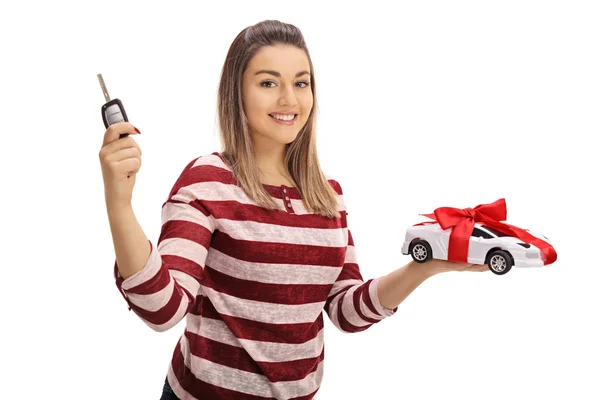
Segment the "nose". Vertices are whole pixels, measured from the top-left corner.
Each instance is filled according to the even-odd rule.
[[[282,87],[279,101],[279,105],[291,106],[295,106],[297,101],[293,88],[289,87],[285,85],[280,86]]]

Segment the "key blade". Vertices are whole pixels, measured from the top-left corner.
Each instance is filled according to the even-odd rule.
[[[107,90],[103,79],[102,74],[97,74],[102,90],[107,103],[108,102],[110,101],[110,97]]]

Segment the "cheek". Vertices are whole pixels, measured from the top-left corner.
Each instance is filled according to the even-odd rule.
[[[304,109],[308,111],[312,108],[313,104],[313,96],[311,92],[310,91],[307,93],[303,95],[305,96],[300,97]]]
[[[260,92],[249,86],[244,86],[243,91],[244,106],[247,114],[250,116],[250,114],[254,114],[262,109],[264,104],[264,99],[260,94]]]
[[[312,96],[311,98],[306,100],[303,104],[303,110],[304,118],[308,118],[309,115],[312,109],[313,105]]]
[[[245,109],[248,119],[252,121],[257,119],[261,117],[264,112],[263,108],[259,100],[251,97],[249,97]]]
[[[269,105],[270,104],[269,99],[266,99],[265,96],[262,96],[255,94],[248,97],[248,105],[247,109],[257,117],[264,116],[268,113]]]

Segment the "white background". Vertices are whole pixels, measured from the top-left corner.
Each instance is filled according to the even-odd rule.
[[[393,316],[359,334],[341,334],[326,317],[326,371],[317,399],[600,399],[598,216],[598,145],[600,98],[600,11],[594,1],[518,1],[417,1],[394,4],[372,1],[357,3],[273,2],[41,2],[3,3],[0,9],[0,108],[2,195],[2,285],[1,398],[159,399],[173,349],[184,328],[184,321],[166,333],[153,332],[128,308],[113,280],[114,251],[104,201],[104,190],[98,154],[105,130],[100,113],[105,101],[96,74],[102,73],[111,97],[121,99],[131,121],[143,134],[135,137],[143,150],[143,162],[134,191],[134,211],[144,231],[155,245],[160,231],[161,206],[181,171],[193,158],[221,150],[216,127],[216,97],[220,71],[230,44],[241,29],[269,18],[294,24],[302,30],[314,63],[318,90],[318,152],[324,171],[341,182],[364,280],[388,274],[411,260],[399,252],[406,228],[439,206],[470,207],[506,198],[509,223],[543,232],[551,239],[559,255],[556,264],[533,270],[514,269],[504,277],[486,273],[449,273],[433,277],[415,290]]]

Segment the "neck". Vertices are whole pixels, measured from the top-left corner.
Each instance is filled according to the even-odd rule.
[[[278,143],[270,146],[258,145],[255,142],[254,149],[257,164],[261,172],[269,176],[280,176],[289,177],[289,173],[286,163],[285,165],[286,145]]]

